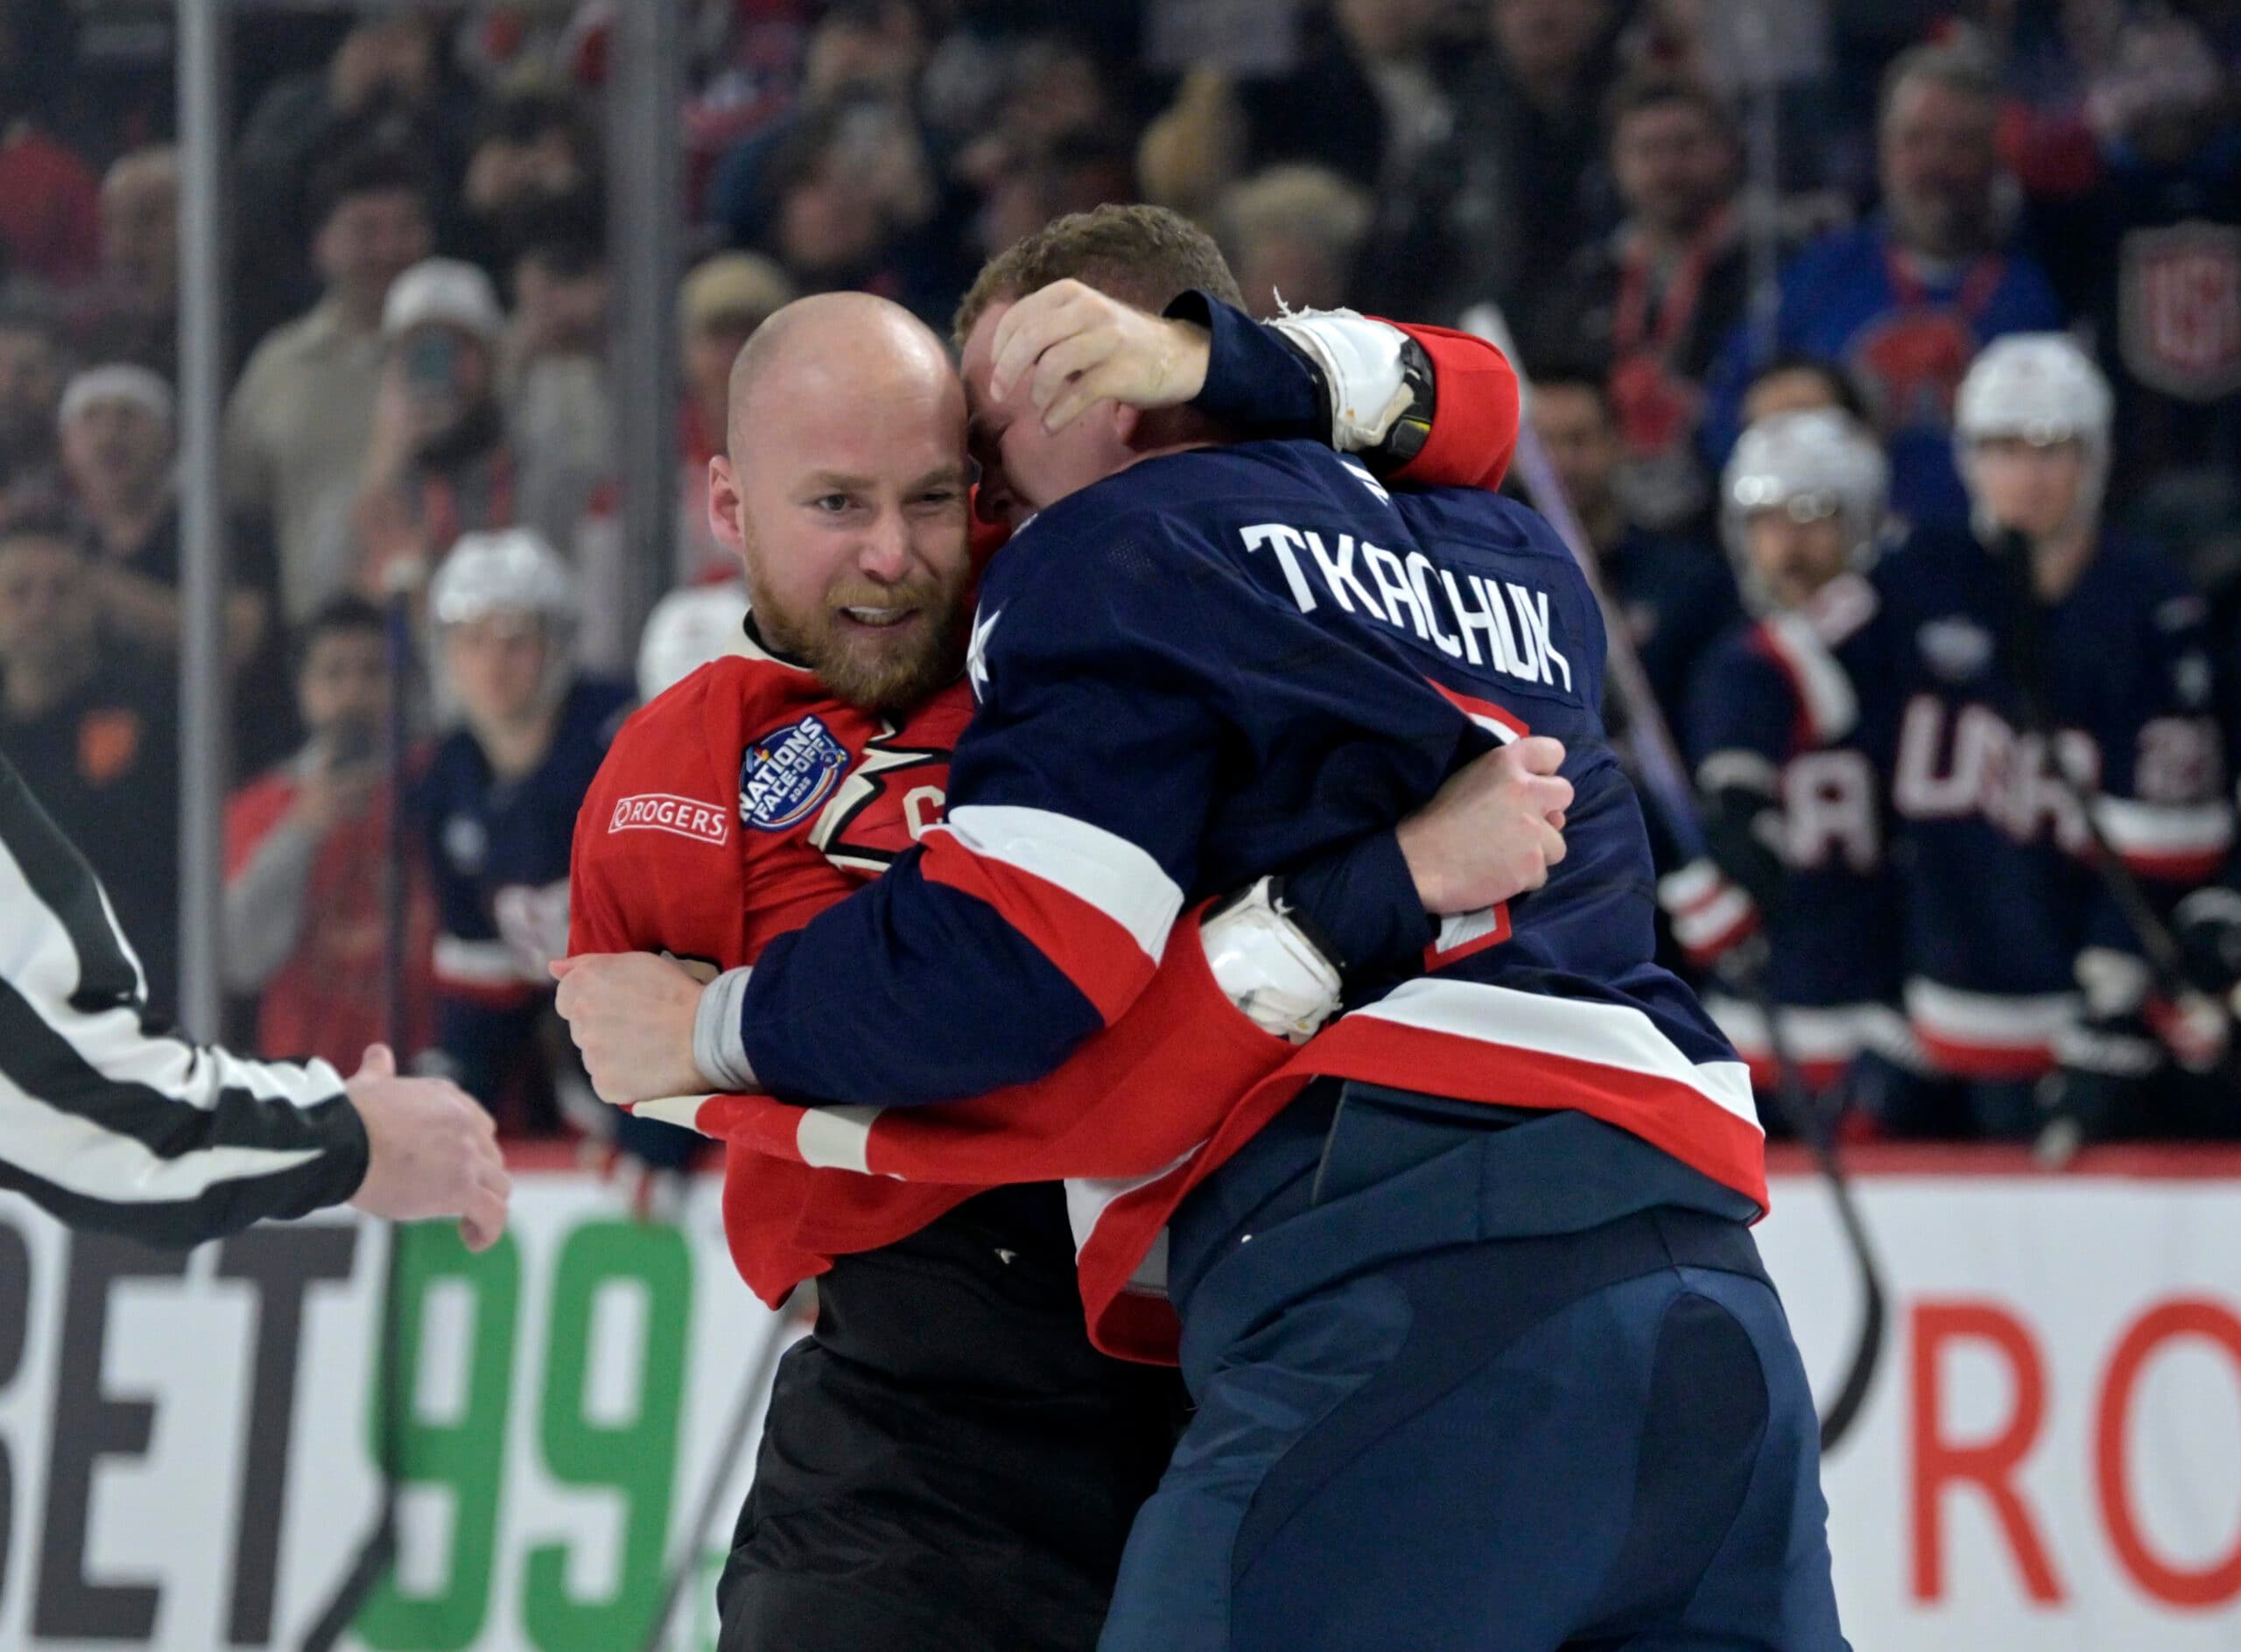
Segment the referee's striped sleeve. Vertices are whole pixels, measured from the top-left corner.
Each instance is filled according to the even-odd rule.
[[[295,1217],[348,1198],[364,1178],[368,1149],[363,1127],[330,1065],[253,1062],[150,1025],[143,972],[92,869],[48,818],[13,767],[0,756],[0,1187],[21,1192],[66,1222],[159,1244],[190,1244],[236,1231],[261,1219]]]

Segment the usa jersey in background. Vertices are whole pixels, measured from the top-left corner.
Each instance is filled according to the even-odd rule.
[[[1122,1215],[1149,1228],[1317,1073],[1500,1104],[1580,1109],[1638,1136],[1763,1206],[1762,1145],[1744,1068],[1684,986],[1654,962],[1652,877],[1643,819],[1600,727],[1604,627],[1581,574],[1546,524],[1514,503],[1459,490],[1387,494],[1359,467],[1304,443],[1271,442],[1156,457],[1060,502],[1038,515],[990,564],[974,622],[967,671],[980,708],[953,757],[948,818],[879,882],[768,949],[741,992],[741,1052],[766,1088],[795,1100],[923,1105],[975,1094],[1045,1072],[1144,990],[1184,905],[1388,825],[1420,804],[1466,758],[1528,731],[1563,740],[1577,798],[1565,830],[1570,854],[1542,891],[1442,932],[1422,979],[1368,981],[1275,1086],[1210,1126],[1206,1147],[1154,1182],[1112,1189],[1108,1206],[1076,1210],[1078,1228]],[[1336,949],[1348,958],[1380,955],[1394,899],[1337,902]]]
[[[1943,1072],[1994,1081],[2034,1079],[2054,1065],[2055,1041],[2089,1009],[2082,982],[2139,975],[2138,943],[2089,862],[2092,849],[2083,813],[2055,777],[2045,741],[2033,734],[2012,677],[2008,573],[1967,534],[1921,532],[1872,574],[1892,629],[1893,677],[1904,686],[1892,774],[1893,803],[1906,838],[1907,1009],[1925,1053]],[[2215,875],[2232,839],[2201,600],[2165,559],[2114,540],[2103,545],[2069,593],[2041,616],[2044,692],[2066,770],[2089,778],[2100,794],[2097,820],[2112,850],[2160,897],[2171,898]]]
[[[434,960],[437,1046],[458,1071],[468,1093],[494,1103],[505,1079],[534,1055],[538,1019],[554,988],[547,965],[567,952],[570,855],[577,812],[634,696],[624,685],[580,679],[565,694],[551,747],[537,768],[516,780],[500,780],[471,732],[457,728],[439,743],[412,798],[434,883],[438,923]]]
[[[1732,629],[1708,656],[1692,692],[1685,734],[1700,786],[1710,791],[1739,786],[1772,799],[1782,826],[1783,903],[1770,918],[1758,913],[1749,896],[1705,859],[1665,879],[1660,888],[1690,960],[1708,968],[1744,936],[1763,928],[1767,946],[1767,986],[1782,1015],[1786,1049],[1813,1087],[1832,1085],[1864,1049],[1905,1059],[1910,1053],[1900,1004],[1903,935],[1886,787],[1900,706],[1888,666],[1889,633],[1874,587],[1858,574],[1842,574],[1801,607]],[[1726,993],[1707,991],[1705,1005],[1766,1089],[1775,1080],[1774,1054],[1760,1008]]]

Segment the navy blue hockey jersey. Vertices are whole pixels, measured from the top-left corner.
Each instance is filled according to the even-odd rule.
[[[792,1100],[882,1105],[935,1103],[1038,1078],[1142,991],[1184,905],[1396,821],[1471,756],[1528,731],[1563,740],[1577,796],[1566,833],[1570,852],[1546,887],[1500,910],[1446,925],[1418,979],[1357,982],[1345,1014],[1306,1049],[1329,1072],[1476,1100],[1582,1110],[1633,1132],[1725,1185],[1763,1203],[1762,1144],[1745,1069],[1684,986],[1653,961],[1653,883],[1642,815],[1599,722],[1605,634],[1584,580],[1548,526],[1524,507],[1481,492],[1387,493],[1358,465],[1303,443],[1261,443],[1155,458],[1051,506],[1013,538],[986,575],[967,661],[979,712],[954,755],[946,819],[882,880],[771,945],[743,988],[740,1042],[763,1086]],[[1360,905],[1367,922],[1413,905],[1385,890]],[[1359,958],[1386,948],[1340,924],[1338,950]]]
[[[1891,687],[1902,697],[1893,771],[1893,803],[1906,838],[1907,1009],[1926,1053],[1944,1071],[1987,1079],[2029,1079],[2052,1064],[2055,1043],[2085,1010],[2114,1014],[2146,990],[2135,938],[2090,867],[2088,827],[2070,793],[2058,783],[2046,742],[2031,733],[2007,665],[2012,600],[2006,571],[1969,535],[1923,531],[1873,571],[1889,637]],[[2072,591],[2041,618],[2044,690],[2063,770],[2097,788],[2097,819],[2111,847],[2153,890],[2170,896],[2214,875],[2231,839],[2202,601],[2165,558],[2113,542],[2101,548]]]
[[[1902,940],[1897,876],[1891,860],[1887,786],[1900,707],[1886,686],[1887,629],[1877,626],[1879,597],[1859,574],[1843,574],[1803,606],[1734,629],[1712,650],[1696,679],[1685,734],[1700,784],[1709,788],[1742,787],[1767,796],[1780,812],[1787,876],[1782,909],[1766,926],[1771,993],[1781,1007],[1788,1048],[1812,1085],[1830,1084],[1864,1048],[1904,1056],[1907,1041],[1899,1009]],[[1661,885],[1680,940],[1697,962],[1711,962],[1757,922],[1749,897],[1704,860],[1668,877]],[[1706,995],[1707,1009],[1749,1062],[1762,1087],[1774,1080],[1773,1051],[1759,1008],[1716,991]]]
[[[569,867],[576,814],[634,695],[626,685],[580,680],[566,694],[551,749],[537,769],[516,782],[499,783],[472,734],[456,729],[439,743],[413,795],[438,901],[439,933],[434,958],[435,984],[440,999],[502,1009],[518,1008],[553,988],[547,964],[567,952]]]

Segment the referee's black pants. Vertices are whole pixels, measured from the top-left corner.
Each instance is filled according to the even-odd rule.
[[[1135,1513],[1157,1484],[1184,1416],[1185,1395],[1174,1372],[1110,1360],[1088,1345],[1061,1191],[1039,1185],[981,1195],[903,1242],[840,1261],[820,1282],[818,1325],[780,1360],[753,1480],[719,1587],[721,1652],[1092,1652]]]

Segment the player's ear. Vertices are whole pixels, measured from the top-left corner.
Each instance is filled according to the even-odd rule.
[[[738,481],[727,455],[720,453],[712,456],[708,463],[707,511],[710,528],[718,542],[734,553],[744,553],[740,518],[741,499]]]
[[[1142,439],[1149,434],[1143,428],[1142,410],[1116,401],[1109,404],[1114,438],[1122,447],[1134,448],[1141,445]]]

